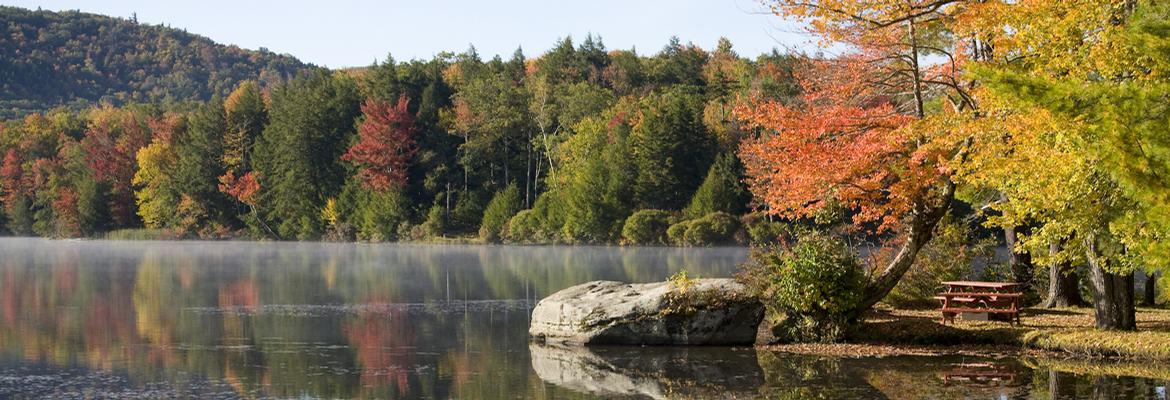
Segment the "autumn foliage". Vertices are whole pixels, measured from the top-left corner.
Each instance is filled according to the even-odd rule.
[[[736,109],[736,115],[750,125],[763,131],[758,137],[746,140],[740,145],[740,156],[745,163],[750,190],[776,214],[793,218],[807,217],[836,202],[858,210],[855,223],[876,222],[884,229],[892,228],[898,216],[910,210],[918,196],[937,174],[912,158],[907,126],[918,119],[897,111],[896,106],[888,97],[869,89],[860,89],[857,81],[867,75],[865,59],[855,58],[851,60],[815,60],[801,73],[800,80],[804,93],[797,105],[788,105],[775,101],[746,103]],[[832,76],[843,79],[838,81],[809,76],[835,70]]]
[[[219,190],[237,199],[242,203],[250,205],[256,205],[256,196],[260,189],[260,185],[257,179],[257,173],[253,171],[248,172],[239,177],[235,177],[233,172],[230,171],[219,178]]]
[[[359,140],[340,158],[358,165],[358,178],[364,187],[376,191],[383,191],[404,185],[407,179],[406,169],[409,162],[416,152],[415,137],[417,130],[414,125],[414,118],[408,110],[408,99],[402,95],[394,106],[388,102],[370,99],[364,102],[360,108],[365,118],[358,130]]]

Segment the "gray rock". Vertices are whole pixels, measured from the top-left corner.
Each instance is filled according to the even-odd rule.
[[[684,289],[667,282],[632,284],[610,281],[594,281],[561,290],[540,301],[533,311],[529,334],[535,341],[565,344],[598,345],[750,345],[754,343],[758,326],[764,317],[764,307],[759,300],[748,294],[744,286],[730,279],[698,279]]]

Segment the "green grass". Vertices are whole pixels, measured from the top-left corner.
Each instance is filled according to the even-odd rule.
[[[100,239],[113,240],[176,240],[181,239],[183,237],[170,230],[158,229],[121,229],[108,232],[103,235]]]

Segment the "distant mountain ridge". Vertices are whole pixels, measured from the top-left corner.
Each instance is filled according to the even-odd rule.
[[[0,20],[5,28],[0,35],[0,119],[13,118],[59,106],[78,108],[104,102],[119,105],[134,102],[166,103],[172,101],[205,100],[216,94],[227,95],[240,81],[252,79],[268,84],[286,80],[304,70],[318,68],[289,55],[275,54],[263,48],[257,51],[217,43],[208,38],[165,26],[141,24],[134,20],[74,11],[57,12],[0,6]]]

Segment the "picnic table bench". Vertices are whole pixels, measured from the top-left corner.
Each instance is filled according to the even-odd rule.
[[[948,289],[933,298],[940,301],[943,323],[953,322],[955,316],[961,313],[986,313],[990,316],[995,315],[1003,315],[1010,324],[1019,323],[1019,303],[1023,294],[1018,291],[1020,284],[1007,282],[955,281],[942,282]]]

